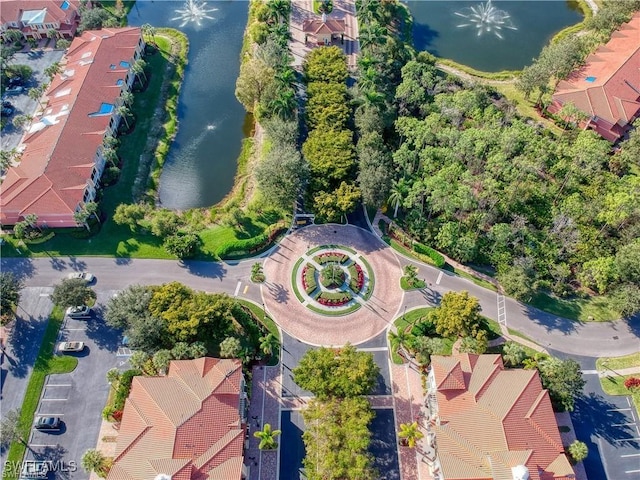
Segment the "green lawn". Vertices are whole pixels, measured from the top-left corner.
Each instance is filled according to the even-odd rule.
[[[162,79],[160,72],[165,72],[168,60],[167,44],[161,52],[146,57],[148,72],[157,72],[150,75],[149,84],[145,91],[134,94],[134,103],[131,109],[136,120],[135,130],[130,134],[120,137],[119,156],[123,160],[120,178],[117,184],[105,189],[103,198],[100,202],[100,210],[110,216],[101,226],[99,232],[87,240],[85,231],[74,229],[52,229],[55,234],[54,238],[42,244],[19,246],[21,253],[15,251],[18,241],[9,237],[4,238],[9,242],[3,250],[3,256],[64,256],[68,255],[79,256],[87,255],[146,258],[174,258],[163,249],[161,240],[149,234],[133,234],[128,227],[116,225],[110,217],[118,204],[132,202],[132,190],[138,169],[139,157],[144,151],[152,124],[153,114],[160,98]],[[162,38],[158,36],[158,43],[162,46]]]
[[[609,299],[605,296],[589,297],[584,299],[580,298],[575,298],[570,300],[562,299],[550,295],[543,292],[538,292],[528,303],[533,306],[549,313],[573,320],[585,321],[613,321],[619,319],[620,315],[612,306]]]
[[[640,389],[636,389],[633,393],[624,387],[624,381],[628,378],[639,375],[635,375],[619,376],[620,375],[600,377],[600,382],[605,393],[609,395],[631,395],[638,415],[640,415]]]
[[[614,370],[635,367],[640,367],[640,352],[637,352],[626,356],[618,357],[603,357],[598,359],[596,363],[596,368],[600,371],[605,370],[605,368]]]
[[[426,284],[423,280],[419,279],[417,279],[414,283],[410,283],[408,279],[408,277],[404,276],[400,278],[400,285],[402,289],[403,290],[407,291],[425,288]]]
[[[78,361],[77,357],[65,356],[57,356],[53,354],[58,332],[64,317],[64,310],[56,306],[51,313],[39,352],[35,362],[33,370],[26,389],[25,396],[20,413],[20,428],[23,439],[27,440],[34,420],[34,416],[39,402],[47,375],[67,373],[72,371],[76,368]],[[23,459],[26,448],[22,442],[12,442],[7,457],[8,462],[19,462]],[[10,475],[11,469],[6,469],[2,479],[17,478]]]

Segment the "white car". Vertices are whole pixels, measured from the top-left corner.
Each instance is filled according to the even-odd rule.
[[[64,353],[69,352],[81,352],[85,346],[84,342],[78,341],[74,341],[70,342],[61,342],[58,346],[58,352]]]
[[[66,311],[66,315],[72,318],[89,318],[91,315],[91,308],[85,305],[81,306],[75,306],[69,307]]]
[[[83,280],[88,284],[92,283],[95,279],[94,275],[88,272],[73,272],[69,274],[67,278],[72,279],[79,279]]]

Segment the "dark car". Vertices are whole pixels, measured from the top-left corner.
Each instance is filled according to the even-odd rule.
[[[55,431],[60,430],[62,422],[59,417],[50,417],[44,416],[42,417],[38,417],[34,426],[35,429],[45,431]]]
[[[15,109],[13,106],[4,106],[4,103],[0,111],[1,116],[5,117],[9,117],[10,116],[14,113]]]
[[[22,77],[18,76],[14,77],[9,78],[8,82],[8,86],[11,87],[15,86],[19,86],[23,84],[23,80]]]

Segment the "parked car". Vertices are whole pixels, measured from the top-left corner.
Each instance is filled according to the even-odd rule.
[[[71,342],[61,342],[58,346],[58,352],[64,353],[71,352],[81,352],[85,346],[84,342],[78,341]]]
[[[86,318],[90,317],[91,313],[91,308],[85,305],[81,306],[75,306],[69,307],[66,311],[66,315],[72,318]]]
[[[15,95],[23,93],[26,90],[21,86],[15,86],[6,89],[5,92],[6,95]]]
[[[95,279],[94,275],[88,272],[73,272],[68,275],[69,280],[70,279],[82,279],[88,284],[92,283]]]
[[[62,423],[60,417],[42,416],[37,418],[33,428],[44,431],[55,431],[60,430]]]
[[[14,113],[15,109],[12,105],[9,104],[9,106],[5,106],[4,103],[9,103],[4,101],[0,111],[0,115],[4,117],[8,117],[10,116]]]
[[[10,87],[19,86],[23,84],[23,80],[21,76],[15,76],[17,77],[12,77],[8,79],[8,86]]]

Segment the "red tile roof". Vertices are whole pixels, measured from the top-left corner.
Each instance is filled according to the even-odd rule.
[[[483,355],[463,354],[454,356],[432,356],[432,371],[437,389],[436,394],[440,424],[432,427],[436,437],[438,459],[445,479],[458,479],[479,480],[501,478],[512,479],[512,469],[522,464],[528,468],[531,480],[565,479],[574,473],[565,455],[548,392],[543,389],[536,370],[505,370],[500,355]]]
[[[64,0],[0,0],[0,23],[5,24],[12,22],[19,22],[24,11],[47,10],[42,23],[57,23],[62,24],[74,19],[80,4],[79,0],[66,0],[68,7],[67,9],[61,9]]]
[[[202,358],[194,360],[175,360],[171,362],[168,374],[164,377],[134,377],[130,395],[126,402],[116,446],[116,458],[106,480],[153,480],[159,473],[168,475],[174,480],[240,480],[242,471],[243,447],[246,426],[242,421],[239,411],[243,385],[242,366],[239,360]]]
[[[316,35],[319,34],[343,34],[346,30],[345,19],[328,19],[324,20],[318,19],[312,19],[303,21],[303,32]]]
[[[34,121],[22,140],[25,147],[19,165],[9,169],[6,179],[1,185],[0,208],[0,224],[13,225],[29,214],[36,214],[40,223],[45,223],[51,227],[66,227],[77,226],[73,216],[78,204],[82,201],[87,184],[92,184],[91,177],[96,160],[96,153],[109,126],[111,115],[90,115],[100,110],[102,104],[115,105],[122,90],[127,88],[126,79],[130,67],[120,65],[121,60],[132,64],[134,55],[139,48],[140,28],[126,28],[84,32],[82,36],[74,39],[62,64],[63,71],[54,78],[45,95],[46,108]],[[126,81],[122,86],[116,84],[120,80]]]
[[[627,23],[622,25],[612,36],[609,42],[587,58],[585,65],[571,74],[566,80],[559,82],[553,96],[553,102],[549,109],[553,112],[559,111],[563,104],[571,102],[579,109],[592,117],[590,124],[599,134],[612,141],[620,137],[629,123],[640,114],[640,11]]]

